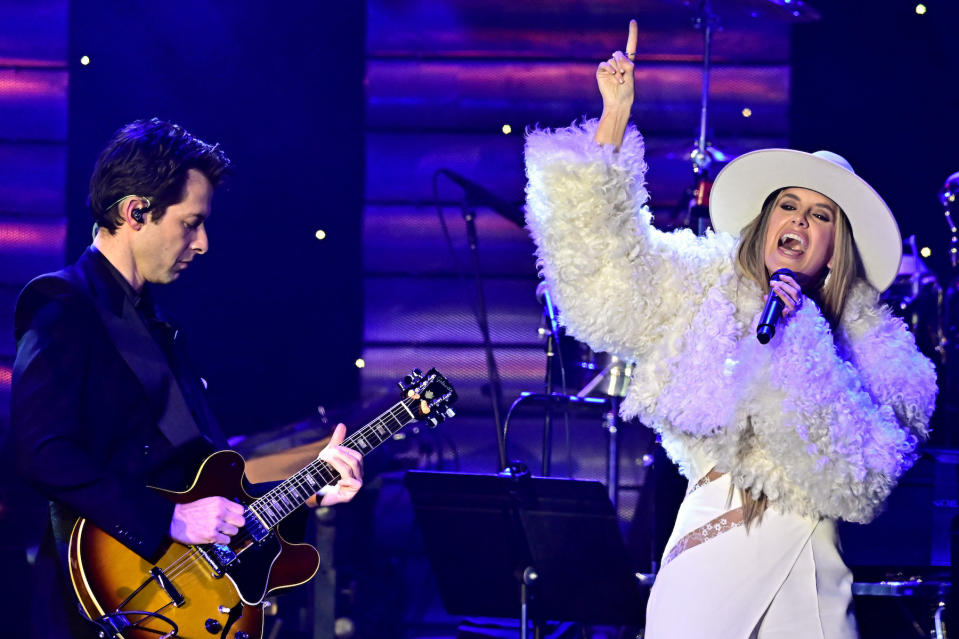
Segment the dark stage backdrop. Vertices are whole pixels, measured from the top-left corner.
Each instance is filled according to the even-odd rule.
[[[955,36],[959,5],[951,0],[925,1],[926,14],[916,13],[917,2],[855,3],[842,0],[817,0],[813,3],[823,15],[820,21],[795,27],[792,52],[791,143],[796,148],[811,151],[824,148],[840,153],[881,193],[896,215],[904,238],[915,233],[920,245],[932,249],[931,261],[944,283],[948,281],[948,230],[937,195],[947,176],[959,169],[959,83],[957,77],[959,54]]]
[[[925,1],[926,14],[916,13],[916,2],[894,2],[871,6],[834,0],[817,0],[814,4],[823,13],[820,22],[795,27],[792,58],[791,145],[804,150],[831,149],[845,156],[859,173],[876,188],[893,210],[904,239],[915,234],[918,247],[926,247],[932,252],[927,260],[943,288],[959,286],[959,274],[949,266],[950,233],[938,195],[947,177],[959,169],[959,87],[956,72],[959,67],[959,50],[955,38],[955,26],[959,20],[959,4],[948,0]],[[935,302],[935,291],[927,290],[912,305],[921,323],[917,331],[920,346],[937,364],[940,391],[930,444],[937,447],[959,447],[959,348],[947,342],[944,357],[934,350]],[[946,296],[946,306],[955,326],[956,300]],[[943,320],[946,337],[956,341]],[[902,300],[892,297],[891,306]]]
[[[217,194],[208,228],[211,249],[174,284],[160,291],[161,303],[186,331],[197,366],[207,381],[214,409],[229,434],[253,432],[308,417],[320,404],[341,406],[355,397],[358,377],[354,362],[360,351],[362,299],[360,232],[364,177],[364,61],[365,7],[363,2],[246,3],[136,0],[120,3],[95,0],[72,3],[70,10],[70,60],[67,259],[72,261],[90,241],[91,223],[85,204],[89,177],[97,152],[115,129],[131,120],[156,116],[177,122],[206,141],[219,142],[234,162],[235,173],[227,188]],[[327,233],[323,242],[314,237],[319,228]]]

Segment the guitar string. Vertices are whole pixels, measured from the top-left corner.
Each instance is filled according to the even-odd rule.
[[[361,434],[368,431],[372,433],[375,426],[384,426],[391,435],[415,419],[413,412],[409,409],[415,404],[416,400],[411,398],[402,400],[367,425],[357,431],[341,444],[352,448],[362,439],[371,450],[385,442],[387,438],[381,438],[383,434],[377,434],[381,441],[370,447],[369,439]],[[287,484],[296,486],[298,481],[300,487],[306,486],[307,480],[300,476],[313,466],[317,466],[313,471],[325,471],[323,478],[329,486],[336,478],[338,473],[329,464],[321,460],[317,459],[293,476],[290,481],[285,482],[246,507],[256,514],[255,504],[275,492],[282,492],[278,489]],[[194,546],[189,551],[173,561],[163,572],[171,581],[183,575],[186,570],[194,563],[202,559],[202,554]],[[282,516],[274,523],[269,526],[270,530],[277,525],[293,511],[285,513],[278,510]],[[387,415],[398,423],[396,430],[391,430],[385,418]],[[397,414],[402,415],[401,408],[412,418],[404,422],[397,418]],[[135,623],[133,627],[139,627],[144,630],[151,630],[140,625],[152,617],[145,617]],[[238,541],[245,543],[251,535],[244,529],[245,536]],[[171,605],[171,601],[153,612],[158,613]],[[297,490],[298,497],[302,498],[302,494]],[[231,544],[237,541],[231,540]]]
[[[297,477],[311,467],[316,466],[314,470],[326,471],[324,478],[329,486],[338,476],[335,470],[327,463],[321,460],[314,460],[285,483],[276,487],[248,506],[257,515],[262,515],[252,506],[261,500],[266,499],[272,496],[271,502],[276,504],[276,496],[281,492],[286,492],[290,496],[288,491],[281,491],[282,486],[287,484],[305,486],[306,480]],[[359,442],[361,433],[378,425],[385,425],[389,431],[387,423],[383,417],[387,414],[399,423],[398,430],[410,422],[403,422],[397,419],[397,414],[404,415],[398,408],[403,408],[407,412],[409,407],[404,408],[405,400],[399,402],[386,412],[355,433],[342,444],[351,447]],[[171,580],[177,577],[187,570],[195,563],[203,559],[202,552],[191,546],[191,550],[183,554],[167,567],[164,571]],[[267,527],[271,530],[299,506],[292,507],[288,512],[284,512],[275,505],[274,509],[282,515]],[[244,534],[231,540],[230,544],[245,543],[250,539],[251,535],[248,530],[244,529]],[[381,444],[387,439],[383,438],[377,445]],[[302,499],[302,495],[297,491],[298,496]],[[368,446],[369,441],[363,438]]]
[[[413,420],[403,422],[397,419],[397,415],[412,414],[409,410],[415,404],[417,400],[410,398],[399,402],[349,437],[341,444],[352,448],[359,441],[361,433],[377,425],[388,425],[383,416],[388,415],[400,424],[398,430]],[[322,470],[331,475],[330,479],[324,478],[329,486],[337,476],[336,471],[327,462],[317,459],[312,462],[302,469],[287,481],[274,488],[247,506],[256,515],[262,515],[252,507],[257,503],[273,495],[272,503],[276,503],[274,493],[284,492],[280,489],[287,484],[296,485],[297,481],[301,482],[299,486],[306,486],[306,480],[298,477],[312,466],[317,465],[316,470]],[[189,551],[176,558],[163,572],[171,581],[185,572],[194,564],[203,559],[202,553],[196,548],[191,546]],[[231,540],[229,544],[246,543],[252,536],[244,526],[244,534]],[[284,513],[280,510],[276,509],[282,516],[270,525],[269,529],[273,528],[298,507],[297,506]],[[377,446],[383,443],[387,439],[382,439]],[[368,445],[369,441],[363,438]]]

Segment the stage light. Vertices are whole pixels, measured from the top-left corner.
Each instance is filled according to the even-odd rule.
[[[920,250],[920,255],[924,258],[929,258],[931,255],[931,249],[928,247],[922,247]]]
[[[503,134],[508,135],[512,132],[512,128],[509,124],[505,124],[502,126],[502,130]]]
[[[752,111],[750,108],[746,107],[747,108],[743,108],[741,112],[743,117],[748,118],[752,116]]]
[[[90,57],[86,55],[82,55],[80,59],[80,64],[84,66],[85,66],[89,65],[90,61]]]
[[[360,369],[364,368],[366,364],[364,359],[362,358],[357,358],[355,361],[355,366]]]
[[[325,231],[322,229],[320,229],[315,232],[315,235],[316,239],[320,240],[324,240],[327,236]]]
[[[916,14],[920,15],[924,15],[927,11],[927,7],[923,4],[922,5],[921,3],[916,5],[915,10]]]

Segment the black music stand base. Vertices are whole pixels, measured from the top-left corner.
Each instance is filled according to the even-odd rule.
[[[617,626],[643,626],[646,597],[637,584],[605,486],[598,482],[504,474],[494,475],[409,471],[405,480],[428,555],[447,613],[460,616],[520,618],[523,638],[529,622],[568,621]]]

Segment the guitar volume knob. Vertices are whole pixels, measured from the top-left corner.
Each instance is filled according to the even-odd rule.
[[[219,633],[222,628],[221,623],[217,620],[212,618],[208,618],[204,625],[206,630],[211,634],[215,634]]]
[[[237,631],[234,635],[234,639],[250,639],[250,635],[247,632],[243,631]]]

